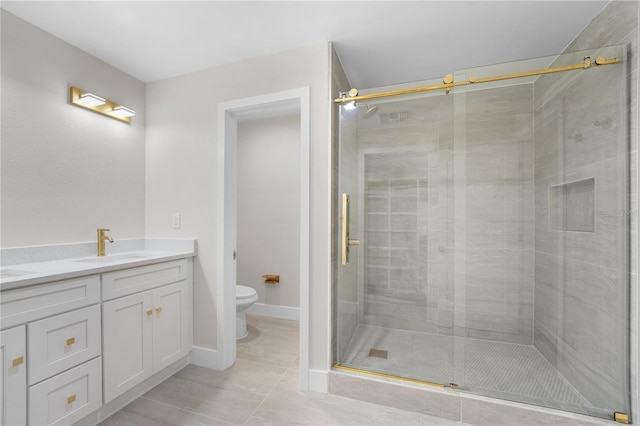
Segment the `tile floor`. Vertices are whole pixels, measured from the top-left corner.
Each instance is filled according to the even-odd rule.
[[[457,422],[333,395],[298,391],[298,371],[299,329],[298,322],[248,315],[249,336],[237,342],[237,363],[226,371],[220,372],[190,365],[101,423],[100,426],[159,425],[183,426],[200,425],[449,425],[462,425]]]

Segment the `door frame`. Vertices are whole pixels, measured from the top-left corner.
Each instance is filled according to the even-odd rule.
[[[236,312],[235,307],[236,265],[234,257],[237,241],[237,130],[238,122],[269,118],[299,113],[300,119],[300,195],[300,230],[299,276],[300,294],[300,389],[309,390],[309,339],[310,311],[309,306],[310,278],[310,87],[304,87],[269,94],[245,98],[219,103],[218,109],[217,176],[217,236],[216,311],[217,351],[221,369],[227,369],[236,362]]]

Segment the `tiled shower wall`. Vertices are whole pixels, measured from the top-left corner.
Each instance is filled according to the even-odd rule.
[[[409,330],[451,333],[453,322],[453,294],[452,277],[449,272],[452,260],[452,240],[448,215],[452,210],[451,180],[452,152],[452,101],[439,95],[410,101],[390,102],[379,105],[379,114],[368,119],[358,117],[359,173],[364,192],[359,216],[364,228],[364,244],[361,251],[362,259],[361,287],[363,291],[361,302],[361,323]]]
[[[466,277],[457,283],[458,291],[464,293],[456,299],[464,303],[464,322],[458,325],[465,328],[465,335],[469,337],[525,344],[532,344],[533,312],[533,155],[533,89],[531,83],[469,92],[465,96],[465,106],[466,138],[460,138],[465,150],[466,174],[465,193],[462,198],[466,217],[466,234],[464,252]]]
[[[440,95],[414,100],[381,104],[378,115],[369,119],[358,117],[358,140],[360,147],[360,173],[365,192],[360,213],[364,234],[362,286],[364,290],[361,323],[410,330],[453,334],[454,304],[464,320],[455,335],[532,344],[533,310],[533,134],[532,85],[526,84],[454,95]],[[466,208],[465,265],[466,274],[454,285],[454,205],[461,202]],[[464,117],[456,116],[456,123],[463,123],[466,140],[461,142],[453,118],[454,103],[464,103]],[[466,181],[461,183],[454,164],[454,152],[465,157]]]
[[[630,305],[635,316],[637,304],[634,298],[629,305],[626,281],[631,280],[632,295],[637,295],[637,122],[637,72],[638,2],[615,1],[611,3],[566,50],[570,52],[592,49],[591,56],[620,57],[620,49],[602,47],[624,43],[629,60],[623,65],[598,68],[579,73],[541,77],[535,84],[535,200],[536,206],[535,261],[535,346],[593,405],[618,410],[625,406],[624,381],[628,374],[625,362],[626,351],[621,343],[628,332],[628,325],[621,313]],[[566,203],[563,209],[553,203],[553,193],[564,187]],[[583,60],[581,55],[562,55],[552,66]],[[627,78],[629,96],[618,91],[619,82]],[[629,146],[625,138],[620,154],[618,138],[630,129]],[[564,225],[558,226],[556,212],[564,209]],[[626,205],[622,183],[631,196],[631,205]],[[575,181],[573,193],[578,191],[572,199],[566,198],[567,191]],[[633,338],[631,356],[636,359],[637,340]],[[631,241],[626,241],[627,227],[631,229]],[[627,176],[626,169],[631,164],[631,176]],[[636,371],[636,362],[632,361],[632,371]],[[620,74],[621,67],[630,73]],[[632,394],[636,395],[636,387],[632,385]],[[624,272],[628,267],[632,272],[628,275]],[[630,114],[627,108],[630,99]]]

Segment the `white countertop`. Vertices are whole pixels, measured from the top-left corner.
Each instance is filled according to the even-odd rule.
[[[95,255],[73,257],[78,254],[86,254],[87,250],[95,250],[95,243],[85,243],[2,249],[3,262],[0,271],[0,291],[8,290],[50,282],[112,271],[160,262],[196,256],[196,240],[125,240],[121,244],[107,245],[107,255],[99,258]]]

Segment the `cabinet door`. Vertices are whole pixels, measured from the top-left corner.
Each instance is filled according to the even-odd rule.
[[[26,405],[27,399],[27,384],[25,355],[26,353],[26,337],[25,326],[20,326],[0,332],[0,360],[2,364],[2,372],[0,376],[0,425],[26,425],[27,411]]]
[[[154,310],[153,353],[154,373],[173,363],[189,353],[190,348],[189,339],[190,335],[191,313],[189,301],[191,297],[190,287],[186,281],[177,283],[159,288],[154,291]]]
[[[103,325],[104,399],[106,403],[150,377],[152,373],[152,349],[153,313],[152,309],[153,295],[152,290],[136,294],[103,303]]]

